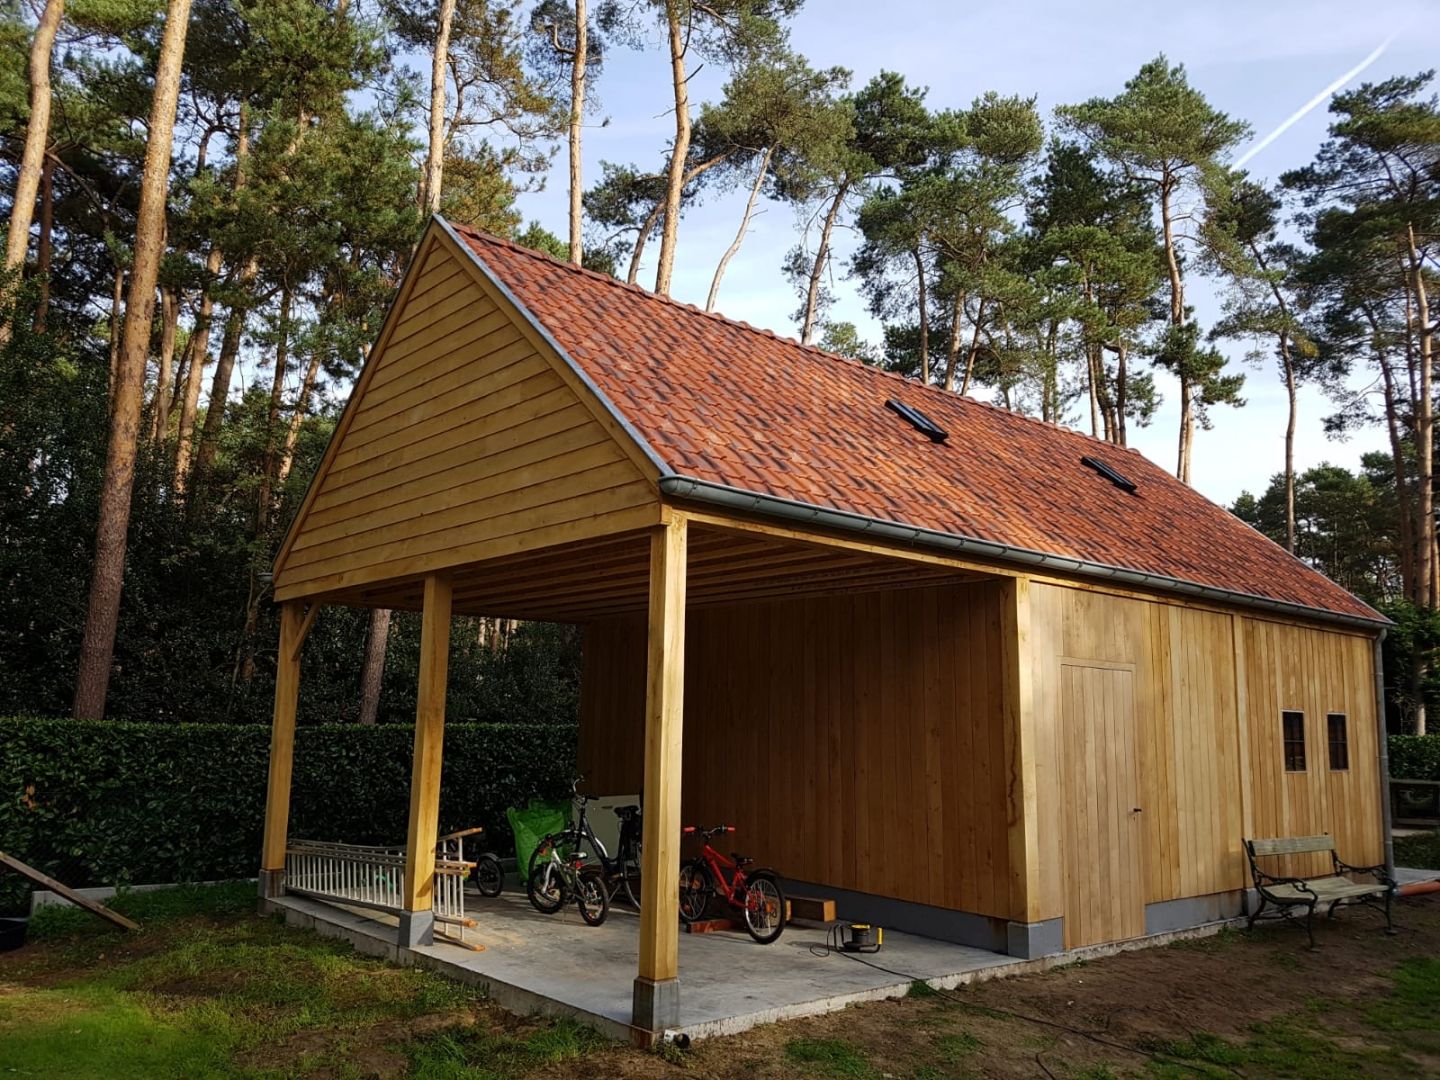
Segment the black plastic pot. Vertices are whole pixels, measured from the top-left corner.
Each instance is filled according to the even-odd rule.
[[[28,924],[28,919],[21,917],[0,917],[0,952],[18,949],[25,943]]]

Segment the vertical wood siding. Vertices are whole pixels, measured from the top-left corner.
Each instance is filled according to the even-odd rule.
[[[683,805],[686,823],[737,825],[733,846],[798,879],[999,917],[1010,916],[1001,674],[999,661],[1000,591],[993,583],[690,609],[687,631]],[[640,785],[645,635],[641,619],[618,619],[587,626],[582,694],[581,767],[591,791],[636,792]]]
[[[444,244],[433,244],[359,385],[331,455],[277,573],[277,590],[283,595],[408,575],[565,540],[641,526],[658,520],[658,495],[652,485],[578,395]]]
[[[1237,889],[1248,883],[1242,838],[1331,832],[1348,861],[1376,862],[1381,856],[1371,638],[1037,583],[1031,590],[1041,878],[1041,909],[1045,917],[1070,916],[1077,898],[1066,877],[1065,841],[1072,827],[1063,793],[1084,765],[1065,751],[1063,666],[1075,660],[1134,666],[1134,722],[1139,761],[1143,879],[1138,884],[1147,903]],[[1306,773],[1284,773],[1280,711],[1294,708],[1306,711],[1308,766]],[[1348,715],[1350,769],[1343,773],[1329,769],[1325,716],[1332,711]],[[1295,860],[1291,871],[1320,871],[1320,860]],[[1118,810],[1129,795],[1118,790],[1101,793]]]

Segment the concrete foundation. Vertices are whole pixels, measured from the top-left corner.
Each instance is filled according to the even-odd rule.
[[[677,1028],[680,1023],[680,983],[678,978],[657,981],[641,976],[634,980],[632,1002],[632,1025],[644,1032],[659,1033]]]
[[[397,942],[401,947],[409,948],[434,945],[434,916],[432,911],[404,911],[399,914]]]

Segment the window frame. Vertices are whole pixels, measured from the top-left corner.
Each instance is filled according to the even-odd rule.
[[[1282,730],[1282,761],[1285,773],[1304,773],[1308,771],[1308,761],[1305,716],[1304,710],[1292,709],[1281,710]],[[1292,717],[1298,726],[1298,737],[1292,737],[1291,729]]]
[[[1348,739],[1348,715],[1342,712],[1328,712],[1326,716],[1327,722],[1327,755],[1330,771],[1349,771],[1350,765]],[[1337,764],[1337,747],[1340,752],[1341,763]],[[1336,739],[1337,719],[1339,723],[1338,728],[1340,737]]]

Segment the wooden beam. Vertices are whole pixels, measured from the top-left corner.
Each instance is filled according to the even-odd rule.
[[[1009,906],[1013,920],[1026,923],[1041,921],[1037,805],[1037,780],[1034,707],[1032,684],[1034,663],[1031,642],[1029,578],[1004,579],[1000,585],[1000,652],[1005,749],[1007,834],[1009,874]],[[1046,827],[1058,827],[1059,822],[1051,822]]]
[[[402,905],[405,912],[429,915],[432,909],[438,821],[448,659],[452,606],[452,582],[449,573],[435,573],[426,577],[422,617],[416,720]],[[431,933],[430,919],[407,920],[402,916],[402,944],[428,943]]]
[[[678,515],[652,535],[648,633],[639,970],[635,998],[635,1024],[652,1032],[678,1021],[678,893],[682,760],[686,579],[687,563],[687,519]]]
[[[298,663],[300,658],[304,643],[307,638],[322,605],[318,602],[312,602],[306,609],[298,631],[291,658]]]
[[[285,841],[290,825],[290,778],[295,763],[295,714],[300,704],[300,644],[304,639],[300,630],[305,621],[300,600],[289,600],[280,605],[280,646],[275,655],[275,710],[270,723],[270,770],[265,789],[265,832],[260,854],[260,893],[262,897],[278,896],[285,890]]]
[[[61,896],[70,902],[125,930],[135,931],[140,928],[135,922],[105,906],[77,892],[55,879],[29,866],[13,856],[0,851],[0,863]]]

